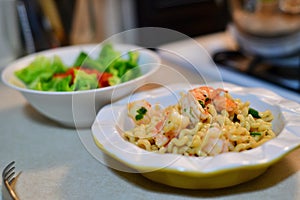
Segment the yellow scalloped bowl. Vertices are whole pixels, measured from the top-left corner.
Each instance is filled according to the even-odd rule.
[[[175,85],[168,86],[168,89],[162,88],[156,89],[143,93],[139,93],[110,105],[106,106],[100,110],[93,124],[92,129],[93,137],[96,144],[101,150],[113,158],[137,171],[150,180],[171,186],[180,188],[193,189],[210,189],[223,188],[236,185],[251,180],[265,172],[269,167],[300,146],[300,108],[299,104],[285,99],[265,89],[251,88],[245,88],[226,83],[216,83],[213,87],[222,85],[235,97],[241,98],[243,100],[249,100],[251,105],[260,110],[270,109],[275,117],[273,124],[273,130],[277,133],[277,137],[256,148],[241,152],[233,152],[225,153],[212,157],[191,157],[173,154],[160,154],[146,151],[124,140],[120,134],[123,130],[128,130],[132,124],[127,116],[126,104],[130,101],[145,98],[150,102],[158,102],[166,106],[176,103],[178,98],[179,92],[197,86]],[[108,166],[117,170],[119,166]],[[176,92],[168,94],[169,89]]]

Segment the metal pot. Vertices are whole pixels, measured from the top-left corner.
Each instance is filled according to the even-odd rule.
[[[230,26],[230,30],[242,50],[253,55],[269,58],[295,58],[297,64],[299,63],[298,58],[300,55],[300,0],[231,0],[230,5],[232,17],[232,25]],[[291,5],[294,3],[291,9],[288,5]],[[299,6],[299,12],[296,10]]]

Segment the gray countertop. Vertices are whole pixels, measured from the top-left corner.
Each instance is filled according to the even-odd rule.
[[[39,114],[35,109],[31,107],[20,93],[5,86],[1,81],[0,86],[0,164],[1,169],[12,160],[16,160],[16,171],[20,172],[17,178],[16,190],[21,200],[50,199],[139,199],[172,199],[176,200],[185,199],[220,199],[224,200],[249,199],[281,199],[300,199],[300,158],[300,149],[296,150],[268,169],[264,174],[253,180],[243,184],[229,188],[214,190],[188,190],[173,188],[153,182],[136,173],[126,173],[109,168],[92,156],[82,143],[77,130],[63,127]],[[91,129],[80,130],[81,137],[91,138]],[[197,81],[191,72],[180,69],[183,74],[190,77],[192,81]],[[170,82],[178,80],[170,78]]]

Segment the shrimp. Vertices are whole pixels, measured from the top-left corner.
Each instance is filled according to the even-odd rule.
[[[181,130],[187,127],[189,123],[189,118],[180,114],[176,108],[171,106],[163,110],[157,105],[152,107],[152,106],[148,101],[144,100],[138,100],[128,104],[128,113],[129,117],[133,120],[136,125],[146,125],[146,127],[152,127],[150,136],[152,134],[154,139],[157,146],[161,147],[167,143],[173,138],[177,136]]]
[[[158,134],[154,137],[155,143],[159,148],[160,148],[164,146],[168,143],[170,142],[170,138],[162,134]]]
[[[187,127],[189,123],[189,118],[180,114],[177,110],[172,107],[165,108],[166,118],[163,128],[164,131],[167,132],[173,131],[174,132],[179,132],[183,129]]]
[[[190,125],[192,129],[199,121],[200,120],[205,120],[208,116],[208,112],[204,110],[204,109],[194,96],[192,91],[190,91],[186,94],[183,94],[179,102],[180,113],[182,113],[182,115],[188,117],[190,121],[189,127]]]
[[[213,101],[214,104],[216,108],[216,110],[220,112],[220,111],[225,110],[229,112],[231,112],[235,110],[236,110],[237,106],[236,102],[235,102],[231,99],[228,98],[224,96],[217,96]]]
[[[220,127],[218,126],[211,126],[207,131],[204,137],[201,150],[202,151],[206,154],[210,156],[214,156],[224,152],[228,152],[229,150],[229,142],[221,137],[222,135],[222,131]]]
[[[151,120],[151,116],[149,111],[150,111],[152,106],[151,105],[148,101],[144,100],[136,100],[138,101],[130,102],[128,105],[128,113],[129,117],[131,117],[135,124],[139,125],[144,124],[149,124]]]
[[[201,87],[195,88],[189,91],[190,92],[191,92],[196,99],[199,100],[205,101],[207,97],[208,98],[213,98],[211,97],[215,96],[215,90],[211,87],[203,86]]]
[[[177,137],[181,130],[185,128],[189,125],[189,118],[180,114],[177,109],[173,108],[175,107],[169,106],[171,107],[167,107],[164,111],[163,119],[161,121],[157,123],[155,127],[158,132],[158,134],[154,137],[156,145],[161,146],[167,144],[172,138]]]
[[[202,86],[191,90],[189,91],[195,98],[203,108],[205,108],[207,104],[211,103],[215,106],[217,111],[219,112],[225,109],[226,111],[230,112],[234,111],[237,107],[237,104],[231,99],[223,95],[222,97],[221,94],[222,92],[227,93],[227,91],[223,89],[219,88],[215,89],[211,87],[206,86]]]

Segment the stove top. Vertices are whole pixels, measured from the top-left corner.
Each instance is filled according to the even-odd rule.
[[[250,76],[270,83],[275,84],[283,88],[294,91],[300,94],[300,52],[298,56],[294,56],[293,58],[282,60],[270,60],[264,59],[260,57],[255,57],[246,55],[239,51],[232,51],[223,51],[217,52],[213,54],[213,59],[216,64],[220,67]],[[286,62],[292,59],[292,64]]]

